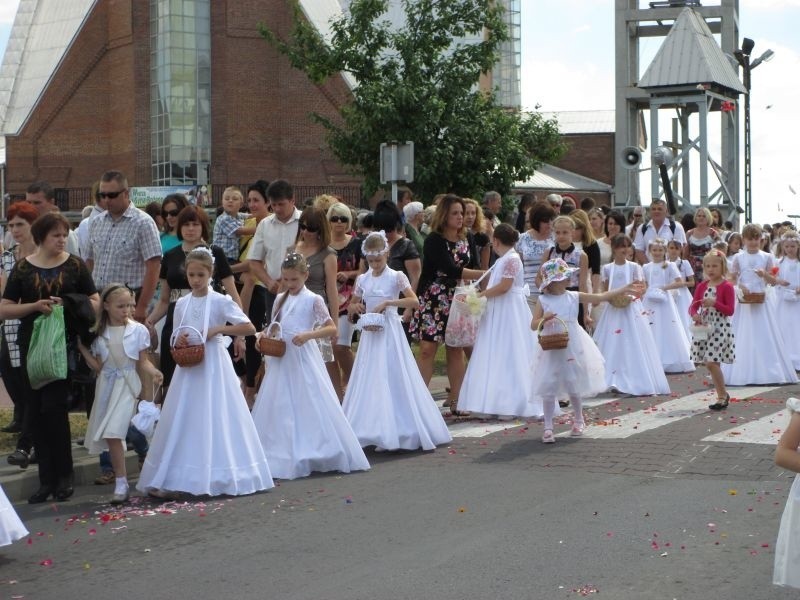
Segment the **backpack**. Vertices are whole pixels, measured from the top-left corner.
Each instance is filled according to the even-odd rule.
[[[669,227],[674,237],[676,229],[676,223],[674,219],[670,217],[669,219],[668,217]],[[641,227],[641,232],[643,236],[644,236],[650,223],[644,223]]]

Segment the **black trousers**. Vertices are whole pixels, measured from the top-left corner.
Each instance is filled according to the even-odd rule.
[[[23,378],[27,379],[22,367],[13,367],[4,344],[3,349],[0,353],[0,373],[7,391],[14,405],[13,420],[19,423],[22,430],[17,440],[16,449],[30,453],[33,445],[32,422],[30,409],[32,390],[24,383]]]
[[[73,470],[73,463],[71,449],[71,438],[68,414],[69,404],[69,384],[65,379],[48,384],[38,390],[32,390],[29,408],[31,415],[33,442],[36,449],[39,463],[39,479],[42,486],[58,487],[63,481],[72,478]],[[27,383],[27,373],[24,378]]]
[[[258,331],[262,331],[266,325],[271,315],[273,306],[276,296],[268,291],[263,287],[258,285],[254,288],[248,311],[248,317],[255,326]],[[246,369],[246,387],[255,387],[256,376],[263,360],[262,356],[255,347],[255,336],[247,336],[245,341],[246,347],[245,355]]]

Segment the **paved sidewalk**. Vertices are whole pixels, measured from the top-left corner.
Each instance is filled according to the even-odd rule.
[[[4,456],[0,456],[0,484],[11,502],[17,502],[24,501],[39,488],[37,465],[30,465],[27,469],[23,470],[16,466],[7,464]],[[88,485],[92,485],[95,478],[100,474],[99,461],[98,456],[90,456],[84,447],[73,444],[72,452],[73,456],[75,477],[74,482],[75,487]],[[447,377],[435,376],[431,382],[430,387],[435,400],[440,401],[447,398],[447,394],[445,389],[448,384]],[[138,475],[138,456],[133,452],[127,452],[127,468],[130,478],[135,479]],[[4,401],[11,405],[4,388],[0,383],[0,406],[4,406]]]

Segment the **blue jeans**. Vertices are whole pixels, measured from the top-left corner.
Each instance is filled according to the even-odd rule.
[[[130,442],[133,446],[135,451],[139,457],[143,459],[146,455],[149,449],[149,445],[146,437],[137,429],[132,425],[130,425],[126,437],[126,442]],[[103,451],[100,455],[99,460],[102,473],[113,472],[113,467],[111,461],[109,451]]]

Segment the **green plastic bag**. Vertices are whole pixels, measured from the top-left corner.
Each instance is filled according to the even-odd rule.
[[[68,370],[65,323],[63,306],[54,303],[51,315],[40,315],[34,321],[32,335],[27,356],[27,370],[31,386],[35,391],[54,381],[67,379]]]

